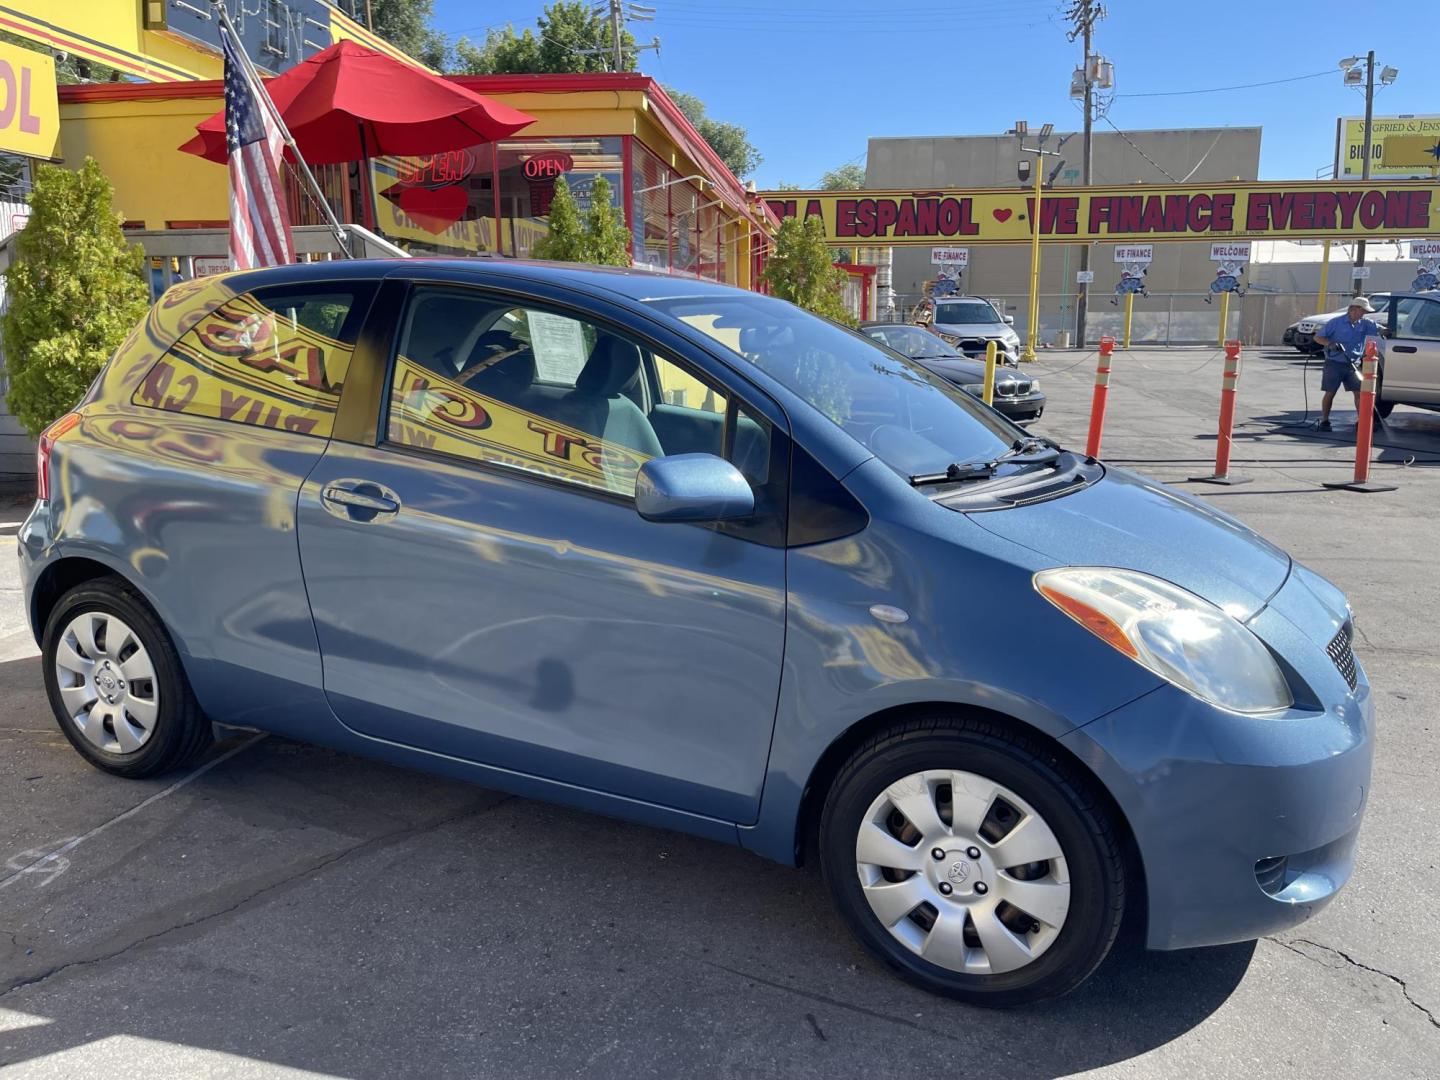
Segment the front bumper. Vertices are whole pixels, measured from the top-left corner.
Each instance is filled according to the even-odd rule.
[[[1027,395],[1007,398],[995,397],[993,407],[1011,420],[1019,422],[1027,422],[1037,420],[1042,416],[1046,402],[1046,396],[1042,391]]]
[[[1149,919],[1147,941],[1151,948],[1176,949],[1254,939],[1301,923],[1325,906],[1348,880],[1370,781],[1375,723],[1371,690],[1359,667],[1354,690],[1324,649],[1343,617],[1315,597],[1337,595],[1327,584],[1297,566],[1285,588],[1249,624],[1289,666],[1297,705],[1286,713],[1266,718],[1245,717],[1212,707],[1168,684],[1066,736],[1062,741],[1092,768],[1116,799],[1134,834],[1145,876]]]

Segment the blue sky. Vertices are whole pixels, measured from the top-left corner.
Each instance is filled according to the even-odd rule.
[[[1080,124],[1080,112],[1068,97],[1070,73],[1079,61],[1080,45],[1067,42],[1059,0],[830,0],[643,0],[657,11],[655,21],[631,27],[641,41],[659,35],[663,51],[642,53],[641,70],[704,99],[711,116],[744,124],[765,159],[755,178],[762,188],[782,182],[812,185],[825,170],[847,161],[863,162],[868,136],[1000,133],[1022,117],[1035,126],[1049,120],[1062,131]],[[1332,162],[1336,116],[1363,114],[1363,95],[1342,85],[1338,59],[1375,48],[1378,64],[1400,68],[1399,79],[1376,96],[1376,115],[1440,112],[1440,92],[1427,73],[1436,51],[1435,14],[1427,4],[1403,5],[1394,12],[1337,0],[1252,0],[1241,4],[1180,3],[1175,0],[1108,0],[1109,17],[1097,27],[1096,48],[1116,65],[1116,95],[1108,116],[1122,130],[1165,127],[1262,125],[1262,179],[1309,179]],[[485,26],[533,27],[540,0],[435,0],[438,27],[483,38]],[[1320,74],[1316,77],[1227,92],[1139,96],[1264,82]]]

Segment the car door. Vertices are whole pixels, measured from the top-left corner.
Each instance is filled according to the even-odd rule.
[[[1412,296],[1395,298],[1392,307],[1392,330],[1385,351],[1382,397],[1390,401],[1431,403],[1440,404],[1440,299]]]
[[[300,548],[323,659],[325,691],[341,722],[364,735],[616,796],[742,824],[756,819],[780,681],[785,614],[782,473],[789,454],[777,407],[742,399],[717,378],[715,360],[686,358],[679,338],[642,338],[613,321],[616,313],[442,283],[389,284],[379,304],[396,327],[377,386],[373,436],[333,441],[300,493]],[[754,454],[753,439],[738,447],[734,431],[760,429],[766,439],[754,521],[722,526],[657,524],[641,520],[632,504],[636,470],[646,458],[669,452],[637,403],[640,357],[661,355],[701,390],[728,430],[717,449]]]

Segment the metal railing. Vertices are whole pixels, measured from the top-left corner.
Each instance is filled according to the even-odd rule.
[[[1221,338],[1219,296],[1195,292],[1154,293],[1134,296],[1131,332],[1131,343],[1161,346],[1217,344]],[[1251,346],[1280,346],[1286,328],[1302,318],[1339,309],[1350,294],[1348,290],[1327,292],[1322,306],[1316,293],[1265,293],[1252,289],[1241,296],[1231,295],[1225,338],[1236,338]],[[1073,340],[1076,296],[1072,294],[1040,294],[1039,345],[1058,345],[1067,332]],[[1087,340],[1092,347],[1102,334],[1113,334],[1118,340],[1123,336],[1124,298],[1096,291],[1091,293],[1087,314]],[[984,294],[1004,314],[1015,318],[1014,330],[1025,340],[1028,300],[1025,294]],[[896,294],[896,317],[905,318],[920,296]]]

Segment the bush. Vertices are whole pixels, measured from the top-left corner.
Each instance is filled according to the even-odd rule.
[[[763,279],[772,294],[818,315],[846,325],[855,325],[856,320],[844,305],[842,294],[846,281],[845,272],[832,264],[830,249],[826,246],[822,222],[818,217],[798,218],[783,219],[775,238],[773,251],[767,259]]]
[[[622,218],[617,215],[611,203],[611,187],[602,175],[593,180],[588,211],[582,216],[564,178],[557,178],[548,218],[549,233],[533,248],[535,258],[602,265],[629,266],[631,262],[628,249],[629,236]]]
[[[113,189],[96,162],[88,157],[79,172],[41,164],[36,173],[28,225],[12,240],[13,262],[4,274],[10,307],[3,320],[5,366],[10,380],[8,407],[33,437],[77,404],[92,380],[148,308],[149,296],[143,273],[144,255],[139,247],[127,244],[112,202]]]

